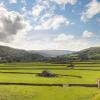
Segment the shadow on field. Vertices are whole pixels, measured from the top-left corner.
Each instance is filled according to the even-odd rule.
[[[72,87],[76,86],[87,87],[97,87],[97,84],[42,84],[28,83],[10,83],[4,82],[0,82],[0,85],[18,85],[31,86],[54,86],[67,87]]]
[[[22,72],[0,72],[2,74],[35,74],[35,75],[40,73],[34,73]],[[55,75],[60,76],[66,76],[78,78],[82,78],[82,76],[72,75],[59,74],[55,74]]]
[[[0,68],[0,70],[66,70],[68,68],[21,68],[23,67],[19,68],[7,67],[9,68]]]
[[[84,69],[81,69],[82,68],[76,67],[77,69],[74,68],[74,69],[69,69],[69,68],[0,68],[0,70],[90,70],[90,71],[100,71],[100,69],[88,69],[87,68],[85,69],[85,66]],[[22,74],[34,74],[34,73],[22,73]],[[12,72],[17,74],[17,72]],[[19,74],[21,74],[20,72],[18,72]],[[0,73],[2,73],[0,72]],[[37,74],[35,73],[35,74]],[[6,72],[5,73],[6,73]],[[9,72],[8,72],[9,73]]]
[[[55,75],[62,76],[66,76],[78,78],[82,78],[82,76],[72,75],[65,75],[57,74]]]
[[[14,64],[6,65],[6,64],[4,65],[0,65],[0,67],[17,67],[21,66],[22,67],[26,67],[31,66],[29,67],[42,66],[52,66],[50,67],[54,66],[52,67],[57,66],[57,67],[60,66],[67,66],[64,64],[38,64],[40,65],[36,64],[29,64],[25,63],[27,64]]]
[[[100,71],[100,69],[73,69],[76,70],[84,70],[95,71]]]
[[[99,85],[95,84],[69,84],[69,87],[73,86],[77,86],[88,87],[97,87]]]
[[[91,67],[91,68],[95,67],[99,67],[100,69],[100,64],[99,66],[91,65],[78,65],[80,66],[76,65],[76,67]]]
[[[0,72],[2,74],[37,74],[39,73],[34,73],[22,72]]]

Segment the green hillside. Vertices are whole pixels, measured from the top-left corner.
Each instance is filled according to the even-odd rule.
[[[44,57],[42,55],[30,53],[29,51],[21,50],[22,49],[17,49],[5,46],[0,46],[0,61],[3,62],[12,62],[16,61],[14,62],[27,61],[40,61],[44,59]]]
[[[78,60],[96,60],[100,59],[100,47],[90,47],[92,48],[88,48],[74,53],[65,55],[63,56],[66,57],[67,59]]]

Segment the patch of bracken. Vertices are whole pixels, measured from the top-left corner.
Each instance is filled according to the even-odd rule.
[[[41,73],[38,73],[37,76],[44,77],[57,77],[58,75],[51,73],[45,70]]]

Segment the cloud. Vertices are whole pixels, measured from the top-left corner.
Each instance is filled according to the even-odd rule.
[[[26,20],[25,22],[24,19],[18,12],[11,11],[7,11],[4,7],[0,7],[0,41],[5,42],[9,42],[13,40],[16,35],[23,31],[25,32],[25,31],[29,30],[30,25],[29,24]]]
[[[32,9],[32,13],[34,16],[38,16],[42,13],[41,12],[45,10],[46,11],[51,11],[51,12],[56,8],[56,4],[59,5],[72,4],[73,5],[78,1],[76,0],[39,0],[38,2],[37,0],[35,7],[34,5]]]
[[[86,30],[83,32],[83,37],[85,38],[89,38],[93,36],[94,33],[92,32],[90,32]]]
[[[36,2],[36,3],[32,8],[32,14],[35,19],[36,16],[37,19],[43,16],[47,14],[47,13],[51,14],[55,12],[54,11],[55,6],[53,5],[51,5],[50,0],[40,0]],[[42,16],[41,16],[41,15],[42,15]]]
[[[3,1],[1,2],[0,3],[0,7],[5,7],[4,1]]]
[[[37,0],[35,7],[34,5],[32,9],[32,13],[34,20],[35,24],[34,25],[34,30],[46,30],[51,29],[55,30],[59,28],[61,25],[69,25],[70,23],[67,18],[62,15],[60,15],[56,14],[55,10],[57,6],[58,3],[58,5],[62,4],[66,4],[69,3],[73,4],[78,0],[39,0],[38,2]]]
[[[16,0],[17,2],[15,3],[21,3],[22,7],[20,10],[20,12],[19,9],[13,9],[8,10],[6,9],[10,7],[5,8],[4,6],[0,7],[0,44],[14,47],[24,49],[37,49],[59,49],[72,50],[74,51],[83,49],[92,46],[96,46],[94,45],[100,44],[97,40],[93,40],[94,38],[94,37],[90,40],[94,33],[90,32],[86,30],[83,32],[81,37],[80,38],[76,38],[73,34],[68,33],[68,35],[65,31],[67,30],[64,30],[60,29],[64,26],[76,24],[71,22],[67,19],[67,18],[64,13],[66,11],[66,7],[64,11],[62,7],[68,4],[73,5],[79,0],[36,0],[36,2],[34,2],[34,4],[33,8],[29,9],[30,7],[28,8],[29,5],[27,3],[27,7],[26,4],[25,6],[26,0]],[[88,4],[87,8],[84,12],[82,16],[83,16],[82,20],[87,20],[89,19],[98,14],[98,10],[97,10],[96,14],[94,13],[92,14],[87,12],[90,12],[90,10],[87,10],[94,7],[88,5],[92,5],[93,0],[92,2]],[[94,12],[96,11],[94,10],[99,8],[96,5],[96,8],[92,10]],[[69,26],[67,31],[71,31],[70,30]],[[16,11],[15,10],[18,10],[19,12],[14,12]],[[92,17],[88,17],[90,14]],[[58,34],[58,31],[60,32],[62,33]],[[61,31],[65,32],[63,34]],[[94,2],[98,2],[94,0]],[[0,5],[4,5],[3,3]],[[14,10],[13,12],[10,10]],[[58,12],[61,11],[62,11],[63,10],[63,12]],[[55,32],[56,34],[53,33]],[[32,27],[31,25],[32,23]]]
[[[57,50],[70,50],[75,51],[79,50],[84,49],[91,46],[91,43],[86,39],[82,39],[84,38],[77,39],[71,34],[62,33],[58,35],[57,35],[53,38],[45,38],[47,37],[40,39],[36,40],[32,39],[31,40],[27,40],[27,38],[24,38],[19,41],[18,41],[14,43],[13,41],[13,45],[17,45],[15,46],[22,49],[33,50],[31,49],[35,50],[33,49],[38,50],[44,50],[42,49],[47,50],[45,49],[50,50],[54,49]]]
[[[78,0],[50,0],[53,2],[58,3],[56,4],[61,5],[64,4],[62,5],[66,4],[70,4],[74,5],[77,1]]]
[[[17,48],[29,50],[47,50],[45,49],[50,50],[54,49],[57,50],[69,50],[76,51],[80,50],[93,46],[100,46],[100,43],[97,43],[91,42],[87,39],[83,38],[75,38],[75,36],[71,34],[62,33],[60,34],[59,34],[52,38],[50,36],[49,38],[47,37],[42,38],[38,39],[28,39],[27,36],[21,38],[17,41],[15,41],[11,43],[0,43],[0,44],[10,46]]]
[[[59,35],[53,40],[56,41],[65,41],[74,39],[74,36],[70,34],[67,35],[63,33]]]
[[[58,28],[63,24],[64,25],[69,25],[70,22],[63,16],[59,15],[55,15],[55,16],[48,18],[50,19],[45,20],[40,24],[35,26],[34,29],[37,30],[44,30],[53,29],[54,30]]]
[[[100,19],[97,19],[97,21],[100,25]]]
[[[10,4],[14,4],[18,2],[18,0],[8,0]],[[20,0],[21,3],[25,5],[26,5],[26,0]]]
[[[89,41],[82,38],[78,39],[77,39],[71,34],[66,34],[62,33],[64,34],[60,34],[52,40],[55,45],[56,43],[56,49],[60,49],[59,48],[63,49],[67,50],[65,49],[75,51],[83,49],[89,47],[90,45]]]
[[[56,36],[54,39],[46,39],[48,38],[37,40],[33,40],[29,41],[24,39],[20,39],[20,41],[18,41],[8,44],[10,43],[0,43],[1,46],[1,44],[4,45],[9,46],[22,49],[31,50],[67,50],[76,51],[91,47],[92,46],[100,46],[100,43],[94,43],[94,44],[85,39],[79,38],[81,39],[74,39],[76,38],[69,40],[66,41],[66,40],[55,41]]]
[[[9,3],[17,3],[17,0],[9,0]]]
[[[21,3],[25,5],[27,5],[26,0],[21,0]]]
[[[44,9],[45,7],[39,4],[35,5],[32,9],[32,12],[33,16],[39,16]]]
[[[93,17],[98,14],[100,14],[100,2],[99,2],[96,0],[92,0],[86,7],[86,9],[83,13],[81,17],[82,22],[83,21],[87,21],[87,20],[92,18]]]

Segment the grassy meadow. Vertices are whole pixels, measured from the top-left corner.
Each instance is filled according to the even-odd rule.
[[[68,69],[67,66],[69,65],[65,64],[54,64],[38,62],[26,63],[12,63],[0,64],[0,84],[1,82],[0,87],[0,100],[100,100],[100,89],[96,88],[98,87],[93,87],[75,86],[62,86],[64,87],[58,86],[37,86],[27,85],[29,84],[97,84],[97,79],[100,78],[100,65],[99,61],[95,62],[96,61],[91,61],[89,62],[74,62],[74,65],[77,66],[73,69]],[[40,77],[35,74],[40,73],[44,70],[46,70],[52,73],[59,75],[58,77],[48,77],[50,78],[44,77]],[[21,83],[29,83],[26,85],[20,85],[20,84]],[[2,84],[5,83],[12,83],[10,85],[8,84]],[[19,83],[19,84],[12,84],[15,83]]]

